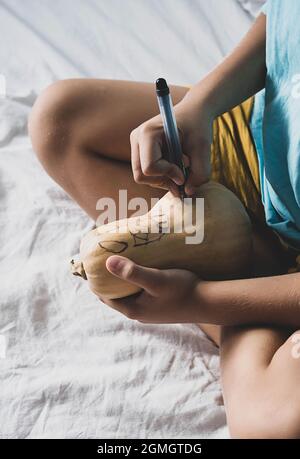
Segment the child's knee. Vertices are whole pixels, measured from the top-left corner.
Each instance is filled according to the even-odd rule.
[[[228,422],[231,434],[235,438],[300,438],[300,388],[299,384],[300,376],[300,330],[292,334],[276,351],[270,363],[266,369],[259,372],[250,384],[246,385],[246,381],[240,386],[236,388],[236,394],[232,391],[227,408]]]
[[[72,125],[72,98],[74,94],[68,80],[63,80],[55,83],[46,88],[37,99],[34,105],[28,121],[28,129],[34,150],[41,162],[46,168],[57,161],[58,155],[62,155],[66,150],[67,144],[71,141],[70,137]]]
[[[240,404],[234,415],[231,415],[228,421],[230,433],[233,438],[248,439],[300,439],[300,409],[298,403],[288,403],[289,394],[287,398],[283,398],[276,400],[266,397],[259,397],[250,405],[247,401],[244,406]],[[259,403],[256,401],[260,399]]]

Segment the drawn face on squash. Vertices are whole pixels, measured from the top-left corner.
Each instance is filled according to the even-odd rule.
[[[108,240],[106,239],[98,242],[99,247],[105,251],[114,254],[121,254],[129,248],[129,246],[139,248],[161,240],[162,238],[167,232],[169,228],[169,221],[166,215],[151,215],[151,220],[157,228],[157,232],[155,233],[135,231],[127,230],[132,237],[128,240],[121,240],[122,233],[120,233],[120,240]],[[109,231],[113,233],[113,230]]]
[[[83,238],[80,251],[81,261],[77,263],[72,262],[72,273],[88,279],[90,288],[95,294],[112,299],[124,297],[137,292],[140,288],[112,275],[106,268],[106,259],[112,255],[119,255],[127,257],[136,263],[144,266],[163,269],[187,269],[194,272],[202,279],[227,279],[239,277],[245,272],[245,267],[249,266],[252,250],[252,237],[250,220],[244,208],[236,196],[220,184],[209,182],[199,188],[198,196],[205,198],[205,216],[199,224],[205,225],[205,238],[201,244],[189,244],[185,243],[186,233],[175,233],[168,214],[152,210],[146,215],[141,217],[141,221],[134,219],[124,219],[112,224],[103,225],[93,230]],[[181,221],[177,200],[168,192],[161,200],[164,210],[168,201],[175,202],[176,219]],[[148,216],[156,224],[157,230],[152,232],[152,228]],[[118,226],[125,231],[117,232]],[[129,220],[133,223],[127,228]]]

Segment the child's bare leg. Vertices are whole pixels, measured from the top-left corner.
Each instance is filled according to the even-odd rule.
[[[300,438],[300,360],[293,357],[292,349],[295,344],[292,339],[293,331],[285,328],[266,326],[222,327],[220,335],[220,345],[222,382],[227,418],[232,437],[243,438]],[[256,232],[254,240],[256,267],[256,273],[262,275],[280,274],[282,266],[277,257],[277,252],[262,235]]]
[[[126,189],[128,193],[128,200],[134,197],[143,197],[150,203],[150,197],[160,197],[166,192],[144,185],[138,185],[133,180],[130,163],[130,132],[144,122],[159,113],[154,85],[149,83],[109,80],[75,79],[57,82],[44,91],[35,104],[29,122],[29,130],[34,149],[47,172],[95,220],[97,216],[96,203],[100,197],[111,197],[118,203],[118,189]],[[175,105],[183,98],[188,89],[180,86],[171,86],[172,96]]]
[[[266,326],[259,328],[248,327],[232,328],[223,328],[221,343],[221,361],[223,390],[228,423],[232,436],[238,438],[300,438],[300,360],[293,357],[292,351],[295,344],[290,330],[278,329]]]

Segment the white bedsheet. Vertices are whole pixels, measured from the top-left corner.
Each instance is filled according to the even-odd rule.
[[[41,89],[56,79],[72,77],[114,78],[153,81],[160,75],[177,84],[194,83],[229,51],[251,24],[250,17],[236,0],[0,0],[0,73],[6,77],[7,97],[0,99],[0,261],[0,358],[0,438],[137,438],[228,437],[219,379],[219,359],[217,350],[196,325],[147,326],[129,320],[102,304],[89,292],[86,284],[70,275],[68,263],[71,256],[78,251],[80,238],[92,225],[91,221],[44,172],[33,154],[27,134],[26,120],[36,96]]]

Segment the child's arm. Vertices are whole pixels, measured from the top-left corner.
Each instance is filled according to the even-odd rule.
[[[182,149],[189,161],[189,176],[184,188],[188,195],[192,195],[199,186],[209,180],[210,174],[210,148],[212,137],[213,118],[237,105],[264,87],[266,71],[265,58],[266,20],[265,14],[261,14],[245,37],[233,52],[218,66],[202,80],[189,90],[183,99],[175,105],[174,110],[181,139]],[[173,191],[175,186],[183,184],[184,178],[179,168],[165,159],[162,150],[165,141],[161,117],[158,115],[143,123],[131,132],[131,161],[135,182],[163,188]]]
[[[266,15],[260,14],[250,30],[231,54],[224,59],[223,62],[192,88],[178,105],[186,103],[200,105],[202,110],[203,102],[210,115],[215,117],[231,109],[259,91],[265,86],[266,68],[266,58],[265,54],[266,44]]]
[[[196,301],[202,314],[201,320],[210,323],[226,325],[262,324],[286,326],[296,328],[300,328],[300,273],[294,273],[292,274],[259,278],[212,282],[199,282],[196,288]]]
[[[144,289],[138,294],[119,300],[108,300],[103,298],[104,302],[132,319],[150,323],[206,323],[230,326],[255,324],[264,325],[276,325],[300,328],[300,273],[269,277],[226,281],[204,281],[197,279],[196,275],[188,271],[175,269],[163,270],[148,268],[138,265],[123,257],[113,256],[107,260],[107,266],[110,272],[119,277]]]

